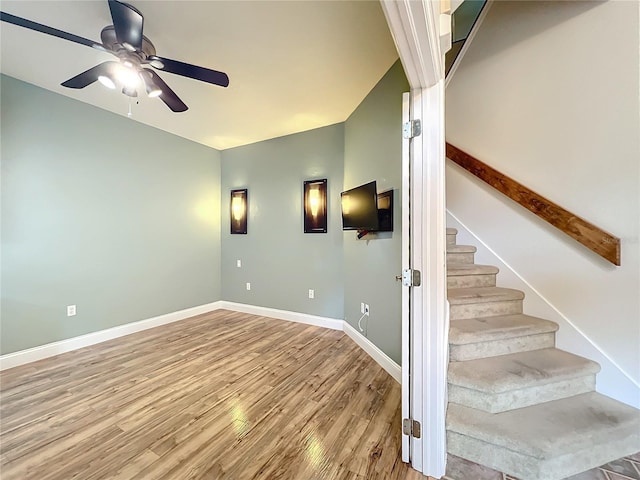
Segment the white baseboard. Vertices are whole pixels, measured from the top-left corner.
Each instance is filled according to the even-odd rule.
[[[224,301],[220,301],[220,308],[245,313],[312,325],[337,330],[342,330],[348,336],[399,383],[401,383],[401,367],[368,339],[362,335],[349,324],[345,321],[331,318],[317,316],[301,313],[245,304]]]
[[[399,383],[401,383],[402,377],[401,367],[374,344],[369,339],[365,337],[344,320],[343,325],[343,329],[346,335],[350,337],[360,347]]]
[[[219,309],[222,302],[218,301],[146,319],[67,339],[0,356],[0,371],[64,353],[134,333],[188,318],[197,315]]]
[[[390,358],[369,340],[343,320],[330,318],[295,312],[225,301],[219,301],[194,307],[123,325],[59,341],[0,356],[0,371],[82,348],[113,339],[213,311],[223,309],[305,324],[342,331],[348,336],[399,383],[401,383],[401,367]]]
[[[337,330],[343,330],[343,320],[318,316],[302,313],[276,309],[252,305],[225,301],[221,301],[219,308],[227,309],[238,312],[268,317],[283,320],[317,326]]]

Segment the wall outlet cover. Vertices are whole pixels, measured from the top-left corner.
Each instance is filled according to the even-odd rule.
[[[71,305],[67,306],[67,316],[75,316],[76,314],[76,305]]]
[[[248,281],[246,284],[246,290],[249,291],[251,290],[251,285]]]

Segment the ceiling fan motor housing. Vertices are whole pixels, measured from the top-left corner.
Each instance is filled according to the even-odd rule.
[[[148,57],[156,55],[156,51],[152,42],[145,36],[142,37],[142,43],[140,51],[135,49],[132,50],[118,43],[114,25],[111,25],[104,28],[100,34],[103,47],[121,58],[134,56],[138,58],[138,63],[144,62]]]

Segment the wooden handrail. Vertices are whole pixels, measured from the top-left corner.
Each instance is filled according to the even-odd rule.
[[[614,236],[566,210],[555,203],[534,192],[521,184],[447,142],[446,147],[446,157],[519,204],[615,265],[620,266],[621,247],[619,238]]]

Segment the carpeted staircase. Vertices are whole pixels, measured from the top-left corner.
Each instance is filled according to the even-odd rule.
[[[449,403],[447,415],[448,453],[514,476],[522,480],[559,480],[640,451],[640,411],[595,392],[596,375],[600,368],[597,363],[555,348],[555,333],[558,327],[555,323],[523,314],[523,293],[517,290],[495,287],[498,268],[474,264],[475,247],[456,245],[456,229],[447,229],[448,298],[450,305],[450,326]]]

